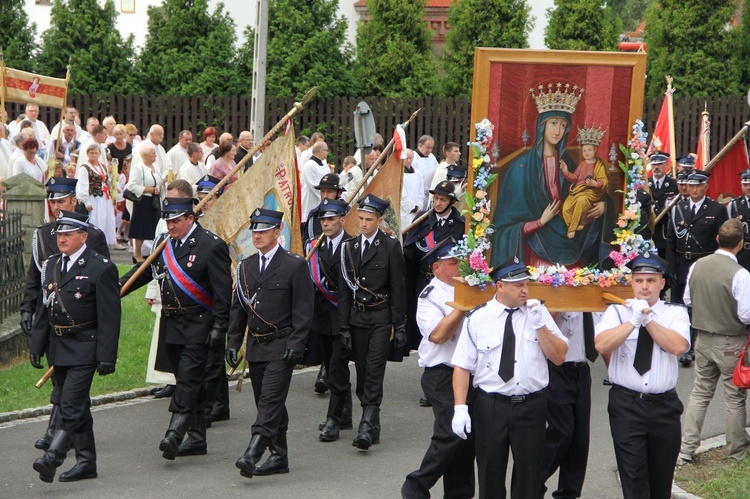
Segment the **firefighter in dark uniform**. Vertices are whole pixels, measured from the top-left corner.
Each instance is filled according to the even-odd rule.
[[[327,362],[323,361],[325,358],[325,353],[322,346],[318,344],[319,334],[311,334],[308,339],[307,350],[302,362],[306,365],[315,365],[320,363],[320,369],[314,385],[314,392],[322,394],[328,390],[327,381]],[[338,174],[330,173],[323,176],[318,185],[313,187],[320,191],[321,201],[327,199],[340,199],[345,190],[340,184],[340,178]],[[320,208],[320,205],[310,211],[306,221],[303,225],[302,237],[303,241],[317,239],[322,233],[321,221],[317,215]],[[313,323],[313,332],[317,332],[316,325]]]
[[[689,174],[686,172],[679,172],[677,175],[677,181],[678,197],[677,202],[687,199],[689,199],[688,188],[688,182],[687,184]],[[671,213],[667,216],[671,216]]]
[[[169,238],[162,252],[152,265],[151,272],[144,272],[127,292],[145,285],[152,279],[158,279],[161,292],[162,308],[160,337],[155,368],[175,374],[176,383],[169,410],[172,414],[168,429],[159,447],[165,459],[174,460],[176,456],[203,455],[207,453],[205,409],[206,392],[205,387],[206,366],[210,351],[222,351],[228,325],[232,283],[230,258],[227,243],[196,223],[192,199],[168,197],[163,201],[162,216],[166,221],[168,232],[154,242],[154,247]],[[126,282],[133,270],[121,278],[121,282]]]
[[[97,477],[96,453],[89,394],[94,374],[107,375],[115,371],[120,328],[121,310],[116,266],[106,258],[87,247],[88,216],[61,210],[55,225],[57,247],[61,250],[43,263],[41,280],[43,305],[39,307],[33,324],[29,359],[33,367],[42,369],[41,358],[46,353],[49,364],[54,367],[53,379],[59,394],[60,422],[44,455],[33,463],[33,467],[43,482],[52,482],[57,468],[61,466],[72,443],[75,449],[76,463],[69,471],[61,474],[60,481],[75,481]]]
[[[683,303],[683,295],[689,269],[696,260],[713,253],[718,249],[717,235],[721,224],[728,219],[727,211],[723,205],[707,197],[706,194],[710,172],[698,170],[687,176],[689,198],[677,203],[672,210],[668,227],[667,246],[667,260],[676,274],[673,280],[671,302]],[[693,353],[692,348],[679,359],[682,366],[689,367],[693,361]]]
[[[409,350],[418,348],[422,337],[416,322],[417,298],[433,277],[429,266],[423,256],[434,247],[436,242],[452,237],[456,240],[461,240],[465,229],[465,219],[454,206],[459,198],[456,192],[456,186],[451,180],[445,180],[437,184],[434,189],[429,191],[433,196],[433,205],[428,218],[406,234],[403,240],[404,254],[407,265],[406,289],[407,303],[407,327],[408,341],[405,355]],[[419,403],[426,406],[430,405],[423,396]],[[415,219],[422,215],[418,214]]]
[[[345,216],[348,210],[348,204],[340,199],[324,199],[316,211],[322,228],[324,240],[308,262],[311,276],[316,288],[315,297],[315,310],[313,318],[313,329],[318,335],[325,369],[328,374],[327,379],[331,392],[326,420],[319,436],[319,441],[330,442],[338,440],[340,429],[352,429],[352,406],[350,376],[348,365],[351,348],[342,346],[342,337],[339,329],[338,298],[342,241],[351,237],[344,229]],[[307,244],[308,255],[316,241],[312,238]]]
[[[229,395],[229,383],[224,356],[224,344],[221,348],[211,351],[207,361],[205,383],[206,394],[205,411],[206,427],[210,428],[214,422],[230,420]],[[195,184],[194,188],[198,201],[206,197],[220,181],[217,177],[206,175]],[[217,192],[219,193],[208,200],[202,207],[198,218],[202,217],[220,197],[223,192],[223,188]]]
[[[74,211],[77,204],[75,193],[77,179],[71,178],[49,178],[46,185],[47,191],[47,198],[51,212],[52,221],[37,228],[32,236],[32,260],[29,265],[22,303],[20,308],[21,314],[21,328],[30,337],[34,313],[41,304],[39,298],[41,294],[41,271],[44,261],[52,255],[59,252],[55,232],[55,224],[61,210]],[[50,401],[52,408],[49,420],[49,424],[45,435],[35,442],[35,447],[44,451],[48,448],[60,420],[59,391],[53,388]],[[105,234],[95,226],[88,224],[88,232],[87,245],[90,249],[106,258],[110,256]]]
[[[305,260],[281,247],[278,241],[281,231],[283,212],[257,208],[251,217],[252,242],[259,252],[242,260],[237,269],[236,287],[231,311],[228,346],[226,353],[227,362],[233,367],[238,364],[238,352],[245,351],[257,410],[257,417],[251,428],[252,436],[246,451],[235,463],[242,476],[250,478],[254,475],[266,475],[289,472],[286,434],[289,421],[286,402],[294,366],[302,360],[312,321],[314,306],[314,288]],[[270,447],[270,456],[266,462],[257,466],[265,450]]]
[[[343,242],[341,253],[341,278],[339,284],[339,310],[340,330],[344,344],[351,343],[357,374],[356,392],[363,410],[357,435],[352,444],[362,450],[367,450],[373,444],[379,443],[380,431],[380,407],[383,397],[383,382],[393,328],[396,348],[401,348],[406,344],[407,338],[405,328],[405,285],[404,278],[405,264],[401,247],[396,239],[379,230],[383,214],[390,203],[370,194],[358,202],[358,216],[361,235]]]
[[[652,169],[653,175],[649,182],[649,188],[652,199],[652,208],[653,214],[656,218],[667,208],[674,196],[678,195],[677,181],[665,173],[668,166],[668,155],[661,153],[657,153],[650,156],[649,161]],[[663,258],[666,256],[666,244],[667,230],[669,217],[666,215],[654,226],[652,239],[658,251],[659,256]]]
[[[746,269],[750,270],[750,233],[748,229],[748,221],[750,221],[750,169],[740,172],[741,180],[741,186],[743,194],[733,199],[728,206],[729,217],[738,219],[743,223],[744,229],[744,242],[743,247],[737,255],[737,262]]]

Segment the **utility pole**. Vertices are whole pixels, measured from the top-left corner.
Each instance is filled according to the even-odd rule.
[[[256,9],[257,15],[256,19],[254,43],[253,58],[253,71],[251,107],[251,119],[250,128],[256,140],[265,135],[264,125],[265,121],[266,66],[267,60],[268,16],[268,0],[256,0]]]

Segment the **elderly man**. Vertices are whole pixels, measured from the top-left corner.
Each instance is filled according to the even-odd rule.
[[[168,163],[165,148],[161,145],[164,139],[164,130],[162,126],[157,124],[152,125],[146,138],[133,148],[133,162],[131,166],[131,171],[136,166],[143,164],[139,150],[144,144],[151,144],[155,147],[156,155],[155,166],[156,164],[156,170],[165,177]]]
[[[435,144],[433,136],[428,135],[424,135],[419,138],[415,157],[413,163],[413,167],[422,175],[423,181],[423,191],[425,195],[425,202],[421,209],[427,209],[427,201],[430,187],[436,171],[439,165],[437,160],[432,152]]]
[[[181,167],[188,159],[189,153],[187,148],[193,139],[192,133],[188,130],[181,130],[178,135],[178,143],[173,146],[166,154],[166,168],[172,171],[175,176],[177,176]],[[195,182],[191,182],[192,185]]]
[[[321,142],[325,142],[325,136],[320,132],[314,132],[310,137],[309,143],[309,147],[302,151],[300,155],[299,164],[301,166],[307,163],[311,157],[313,153],[312,148],[316,143]]]
[[[83,130],[75,121],[78,113],[76,108],[71,106],[66,106],[63,112],[63,118],[60,123],[55,125],[50,133],[52,139],[58,139],[59,130],[60,126],[63,126],[67,124],[72,125],[75,129],[75,138],[79,139],[81,134]]]
[[[327,162],[328,150],[328,145],[324,142],[317,142],[312,147],[312,154],[309,160],[302,166],[301,175],[302,203],[302,214],[303,218],[302,222],[304,226],[311,211],[317,207],[321,201],[320,190],[316,188],[323,177],[327,174],[331,173],[330,168]]]
[[[57,136],[53,135],[53,140],[50,141],[47,151],[47,158],[55,157],[58,161],[62,161],[66,167],[71,161],[70,153],[75,150],[80,150],[81,144],[76,138],[76,129],[74,124],[65,123],[63,126],[62,133],[63,137],[58,141]]]
[[[186,180],[194,187],[199,180],[207,175],[208,171],[205,166],[201,161],[203,153],[201,146],[198,143],[192,142],[187,145],[187,151],[188,155],[187,159],[178,169],[177,178]]]
[[[253,134],[249,131],[242,131],[239,136],[236,153],[234,159],[235,163],[239,163],[249,152],[253,148],[254,142]],[[251,167],[255,158],[251,156],[244,165],[244,171]]]
[[[91,115],[86,121],[86,130],[82,130],[78,137],[79,142],[84,143],[91,139],[93,134],[93,127],[100,124],[99,119]]]
[[[46,125],[42,121],[38,119],[39,111],[38,105],[30,103],[26,105],[25,111],[26,119],[31,122],[33,128],[37,139],[42,144],[46,145],[50,138],[50,134]]]
[[[310,148],[310,139],[306,136],[302,135],[297,138],[295,149],[297,160],[297,165],[301,165],[305,164],[301,161],[301,156],[303,152]]]
[[[402,193],[401,198],[401,226],[402,230],[408,226],[413,220],[416,214],[420,212],[424,203],[423,178],[413,167],[414,153],[412,149],[406,149],[406,157],[403,161],[404,172]]]

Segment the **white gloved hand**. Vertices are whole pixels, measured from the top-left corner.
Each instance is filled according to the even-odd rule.
[[[538,299],[531,299],[526,301],[526,305],[528,312],[528,316],[532,326],[534,329],[538,329],[542,328],[545,324],[545,308]]]
[[[651,321],[651,317],[647,314],[644,314],[643,311],[649,309],[648,303],[644,300],[634,299],[629,301],[628,305],[632,312],[631,323],[636,329],[646,325]]]
[[[454,414],[451,425],[452,426],[452,430],[456,435],[465,440],[467,439],[467,433],[471,433],[471,419],[468,413],[468,405],[454,405]]]

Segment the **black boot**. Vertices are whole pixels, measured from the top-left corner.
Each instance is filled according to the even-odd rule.
[[[176,454],[177,456],[202,455],[207,455],[206,426],[205,411],[199,410],[193,417],[193,422],[187,430],[187,437],[179,447]]]
[[[314,389],[315,393],[324,394],[328,389],[326,382],[326,377],[327,373],[326,372],[325,365],[321,364],[318,375],[315,382]]]
[[[34,447],[41,450],[47,450],[60,423],[60,406],[56,404],[53,404],[49,420],[48,427],[43,437],[42,437],[35,442]]]
[[[52,483],[57,468],[62,465],[65,459],[67,450],[69,449],[73,435],[62,428],[57,429],[48,449],[43,456],[35,461],[33,465],[33,469],[38,472],[41,480],[47,483]]]
[[[370,446],[376,443],[379,443],[379,407],[373,406],[365,406],[363,409],[363,415],[359,425],[357,438],[356,436],[352,445],[362,450],[368,450]],[[375,425],[376,421],[377,423],[377,431]]]
[[[265,476],[274,474],[289,473],[288,460],[288,448],[287,444],[286,431],[278,433],[271,441],[269,448],[270,454],[266,462],[261,465],[256,467],[254,473],[259,476]]]
[[[327,419],[323,428],[319,436],[319,441],[324,442],[333,442],[339,439],[340,427],[343,409],[346,402],[346,398],[331,394],[329,403]]]
[[[217,385],[215,398],[211,414],[212,421],[225,421],[230,419],[229,390],[228,378],[224,375]]]
[[[240,471],[241,476],[252,479],[256,464],[260,461],[265,450],[269,446],[271,439],[267,437],[257,434],[253,434],[252,438],[243,456],[236,461],[235,465]]]
[[[166,384],[163,388],[159,390],[154,393],[154,398],[168,398],[172,396],[175,390],[175,385],[171,384]]]
[[[351,429],[353,428],[352,415],[352,399],[351,390],[348,390],[346,396],[346,400],[345,404],[343,408],[342,417],[340,427],[342,430]]]
[[[77,462],[70,470],[61,474],[59,478],[59,482],[71,482],[80,480],[97,478],[96,453],[95,443],[93,431],[89,431],[73,434],[73,441]]]
[[[159,448],[162,452],[165,459],[174,460],[181,444],[185,433],[192,419],[192,415],[184,413],[172,413],[170,424],[164,438],[160,443]]]

